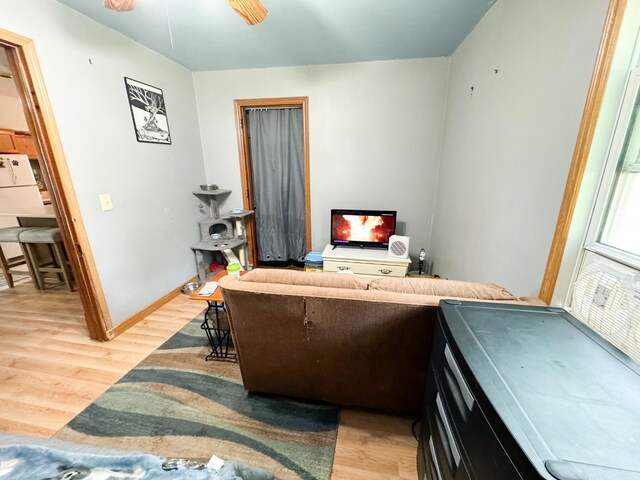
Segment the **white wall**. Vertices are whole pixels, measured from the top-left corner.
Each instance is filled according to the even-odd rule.
[[[34,39],[55,116],[113,323],[118,324],[196,274],[189,244],[197,240],[197,200],[190,193],[204,178],[203,161],[198,128],[192,77],[189,71],[125,37],[53,1],[21,0],[3,0],[0,4],[0,27]],[[135,138],[123,79],[124,75],[163,88],[173,146],[138,143]],[[115,210],[102,213],[98,198],[99,193],[111,193]]]
[[[234,190],[227,203],[231,207],[242,206],[237,140],[234,117],[234,99],[309,96],[312,232],[313,250],[321,250],[330,241],[329,216],[331,208],[373,208],[398,210],[398,222],[406,222],[406,234],[411,237],[411,251],[415,254],[422,247],[428,247],[428,236],[433,208],[446,96],[448,58],[427,59],[284,68],[205,72],[194,74],[200,125],[208,181]]]
[[[608,2],[604,0],[535,0],[499,0],[452,56],[445,130],[431,251],[435,273],[455,279],[496,282],[521,295],[537,295],[543,275],[603,25]]]
[[[11,79],[0,77],[0,128],[12,129],[22,131],[27,131],[29,130],[19,96],[13,80]]]

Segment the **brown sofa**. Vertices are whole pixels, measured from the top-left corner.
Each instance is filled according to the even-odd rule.
[[[239,278],[224,277],[220,282],[238,356],[244,387],[249,391],[269,393],[410,414],[418,413],[426,381],[437,308],[441,298],[452,298],[507,302],[520,301],[500,286],[444,280],[401,278],[386,278],[367,281],[351,275],[263,269],[256,269]]]

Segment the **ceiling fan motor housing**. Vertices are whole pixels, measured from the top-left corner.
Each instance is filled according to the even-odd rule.
[[[104,0],[104,6],[109,9],[119,11],[121,12],[126,11],[130,11],[135,8],[136,0]]]

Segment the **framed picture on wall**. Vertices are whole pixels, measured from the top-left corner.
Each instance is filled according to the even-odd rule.
[[[165,102],[162,90],[158,88],[132,79],[127,77],[124,77],[127,94],[133,121],[136,137],[138,142],[165,144],[171,144],[171,139],[168,122]]]

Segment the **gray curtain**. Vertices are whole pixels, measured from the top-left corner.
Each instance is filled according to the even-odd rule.
[[[253,182],[254,204],[256,208],[255,216],[257,231],[258,259],[262,261],[273,261],[302,260],[306,253],[306,233],[302,112],[302,108],[284,108],[282,109],[263,109],[249,110],[247,115]]]

